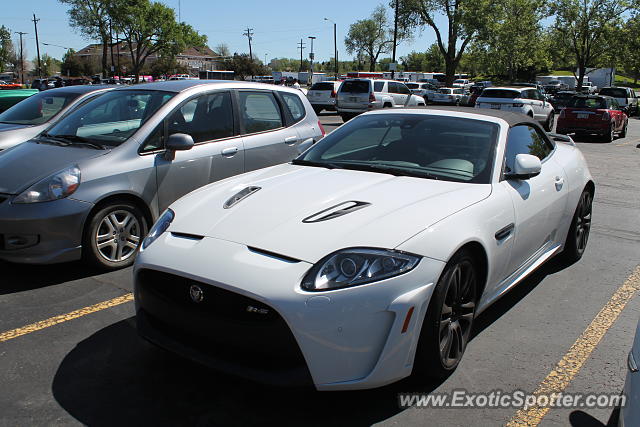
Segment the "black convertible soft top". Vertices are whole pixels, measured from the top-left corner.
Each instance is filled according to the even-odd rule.
[[[414,109],[423,110],[452,111],[472,114],[480,116],[496,117],[504,120],[508,123],[510,127],[520,124],[526,123],[539,126],[539,123],[529,116],[524,114],[499,110],[464,107],[448,106],[422,106],[418,107],[408,107],[401,110],[405,111]]]

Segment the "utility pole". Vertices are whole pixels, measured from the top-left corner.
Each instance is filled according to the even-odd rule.
[[[113,77],[115,74],[114,54],[113,47],[113,40],[112,23],[110,19],[109,21],[109,42],[110,46],[111,62],[111,76]]]
[[[23,35],[24,35],[28,34],[25,32],[17,32],[15,33],[19,34],[20,40],[20,65],[21,73],[20,71],[21,77],[21,83],[24,84],[24,69],[23,48]]]
[[[391,79],[393,80],[395,76],[395,69],[397,67],[396,62],[396,50],[397,44],[398,22],[398,0],[395,0],[394,15],[394,29],[393,46],[392,57],[393,69],[391,71]]]
[[[121,78],[120,58],[120,52],[119,48],[120,46],[119,33],[120,32],[116,31],[116,39],[117,59],[117,69],[118,81],[121,82],[120,76]]]
[[[311,45],[309,57],[310,59],[310,76],[308,80],[308,84],[313,84],[313,62],[314,58],[313,45],[313,41],[317,38],[314,36],[310,36],[308,37],[311,41]]]
[[[33,15],[33,19],[35,31],[36,43],[37,50],[38,68],[38,74],[40,78],[42,78],[41,59],[40,60],[39,42],[38,37],[37,22],[41,19],[37,19],[35,13]]]
[[[299,72],[303,71],[302,70],[303,64],[303,51],[305,48],[305,44],[303,41],[303,39],[302,38],[299,44],[298,42],[298,48],[300,51],[300,63]]]
[[[253,33],[253,29],[249,28],[248,27],[245,33],[243,33],[243,35],[248,37],[249,49],[249,58],[251,63],[253,63],[252,48],[251,42],[252,40]],[[252,75],[252,79],[254,77],[253,73]]]

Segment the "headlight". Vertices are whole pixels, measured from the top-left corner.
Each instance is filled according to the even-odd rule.
[[[80,170],[77,166],[73,166],[56,173],[36,183],[20,194],[13,200],[14,204],[45,202],[60,199],[67,197],[75,192],[79,186],[81,181],[81,174]]]
[[[141,249],[145,249],[155,241],[160,235],[166,231],[172,222],[175,216],[174,212],[171,209],[167,209],[158,219],[152,227],[149,232],[147,236],[143,241]]]
[[[420,262],[420,257],[405,253],[395,251],[379,249],[355,248],[339,251],[326,257],[317,263],[307,274],[302,282],[302,289],[309,291],[317,291],[332,290],[364,284],[377,281],[405,273],[413,269]]]

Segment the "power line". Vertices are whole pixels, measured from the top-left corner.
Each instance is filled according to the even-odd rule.
[[[37,52],[38,66],[38,74],[41,79],[42,77],[42,72],[40,55],[39,46],[38,35],[37,22],[41,19],[37,19],[35,13],[33,15],[33,19],[35,31],[36,43]]]

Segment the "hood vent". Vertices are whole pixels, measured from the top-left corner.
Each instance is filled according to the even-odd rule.
[[[331,207],[303,219],[302,223],[313,223],[320,222],[333,219],[356,211],[360,209],[364,208],[370,205],[370,203],[357,201],[347,201]]]
[[[261,189],[261,187],[253,186],[249,186],[234,195],[225,202],[223,206],[224,209],[228,209],[234,206],[238,203]]]

